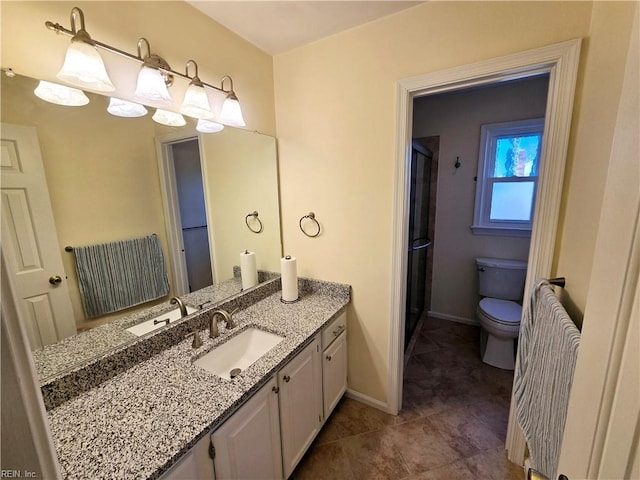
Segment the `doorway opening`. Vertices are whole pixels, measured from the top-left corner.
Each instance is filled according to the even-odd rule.
[[[203,178],[202,154],[198,137],[194,136],[187,137],[175,135],[167,135],[156,139],[162,193],[167,224],[169,260],[173,271],[173,287],[175,295],[182,295],[212,285],[215,281],[213,257],[211,251],[211,234],[209,227],[210,222],[205,198],[205,189]]]
[[[445,407],[478,436],[461,445],[459,454],[465,458],[476,454],[476,449],[505,444],[514,367],[505,361],[499,364],[481,348],[481,330],[476,313],[480,300],[476,259],[482,258],[527,263],[530,241],[524,220],[533,217],[533,196],[529,190],[519,191],[518,187],[536,182],[539,163],[539,142],[526,142],[520,133],[508,132],[501,136],[497,148],[484,158],[487,168],[483,168],[481,152],[485,151],[482,133],[484,126],[544,117],[548,93],[548,73],[532,77],[448,92],[414,97],[413,102],[411,177],[409,203],[409,247],[407,263],[408,278],[405,335],[405,345],[410,344],[404,353],[403,396],[405,415],[417,411],[438,412]],[[436,139],[440,162],[436,181],[438,202],[430,216],[427,207],[420,218],[416,218],[421,206],[419,176],[423,161],[416,153],[417,139],[426,138]],[[479,233],[474,218],[478,189],[485,176],[489,190],[490,220],[496,220]],[[428,238],[434,242],[428,249],[432,255],[430,262],[415,260],[416,228],[420,223],[435,224]],[[499,358],[514,359],[515,336],[505,340]],[[496,289],[494,302],[517,309],[522,298],[500,296]],[[427,275],[427,266],[431,269],[432,288],[429,292],[414,270],[420,267],[423,278]],[[501,311],[492,313],[505,322],[513,320],[513,327],[521,318],[508,317]],[[415,320],[415,305],[430,306]],[[506,201],[501,187],[506,184],[513,191]],[[514,205],[521,206],[514,221],[509,222]],[[426,297],[423,302],[415,302],[417,291]],[[413,331],[411,321],[418,322]]]
[[[549,73],[549,88],[541,153],[544,163],[535,200],[535,215],[533,221],[524,295],[526,299],[535,279],[541,277],[548,278],[551,273],[559,216],[560,204],[580,50],[580,39],[561,43],[402,80],[397,83],[396,176],[393,232],[394,230],[389,361],[390,365],[387,412],[397,414],[402,405],[403,360],[407,262],[410,162],[413,108],[413,98],[420,96],[482,86]],[[524,461],[526,443],[511,409],[507,437],[507,449],[510,461],[520,464]],[[440,172],[445,162],[440,156]]]
[[[535,145],[520,133],[510,130],[501,135],[495,148],[481,161],[485,150],[482,133],[487,126],[544,117],[548,92],[548,74],[486,86],[416,97],[413,101],[413,151],[411,170],[407,299],[405,334],[405,364],[410,343],[421,330],[415,326],[426,316],[477,326],[476,309],[479,301],[475,260],[479,258],[492,258],[527,262],[530,240],[530,221],[533,216],[533,201],[535,194],[529,186],[537,183],[541,135],[537,135]],[[420,184],[423,156],[415,149],[424,141],[447,160],[440,173],[434,172],[431,191],[438,189],[439,205],[424,192],[428,187]],[[475,212],[486,210],[488,220],[484,228],[476,227]],[[515,160],[522,161],[522,171],[505,171],[504,165]],[[426,243],[430,246],[420,258],[415,256]],[[477,194],[482,186],[488,195],[481,196]],[[478,201],[486,202],[485,209],[478,208]],[[510,220],[517,206],[516,219]],[[511,146],[502,149],[502,142]],[[419,241],[424,236],[429,242]],[[508,196],[503,193],[507,186]]]
[[[213,284],[213,278],[211,261],[205,200],[198,139],[190,139],[185,141],[171,143],[169,148],[171,149],[176,185],[178,207],[180,214],[180,225],[182,236],[184,258],[187,274],[189,292],[195,291]]]

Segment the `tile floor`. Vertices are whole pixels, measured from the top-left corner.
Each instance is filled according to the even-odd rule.
[[[363,480],[376,479],[439,480],[475,479],[486,480],[520,480],[524,478],[522,469],[506,460],[504,449],[513,373],[484,365],[479,358],[479,328],[425,317],[412,354],[405,369],[403,408],[398,416],[392,416],[351,399],[343,399],[291,477],[296,480],[315,479]]]

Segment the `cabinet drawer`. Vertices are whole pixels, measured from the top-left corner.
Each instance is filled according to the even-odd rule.
[[[341,314],[322,330],[322,349],[325,350],[344,330],[345,332],[347,326],[346,321],[347,320],[346,311]]]

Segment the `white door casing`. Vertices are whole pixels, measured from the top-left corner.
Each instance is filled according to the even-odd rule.
[[[397,414],[401,407],[402,401],[404,309],[405,309],[407,256],[406,252],[409,205],[410,163],[413,97],[420,95],[434,94],[546,73],[550,74],[541,166],[532,232],[525,292],[526,298],[535,279],[550,276],[553,257],[568,143],[581,40],[573,40],[451,69],[401,80],[397,83],[396,152],[393,243],[392,258],[392,292],[390,319],[389,378],[387,412]],[[507,443],[510,460],[520,464],[524,463],[525,441],[514,416],[510,415]]]
[[[37,136],[35,128],[2,123],[1,131],[1,179],[2,245],[11,284],[19,299],[19,305],[31,348],[38,348],[76,334],[76,327],[58,241],[52,209]],[[56,278],[56,283],[49,282]]]

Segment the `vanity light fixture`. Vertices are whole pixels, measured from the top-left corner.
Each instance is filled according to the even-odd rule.
[[[136,103],[113,97],[111,97],[107,111],[111,114],[115,116],[131,118],[146,116],[148,112],[144,106]]]
[[[227,97],[223,103],[219,119],[223,123],[230,126],[241,127],[247,126],[243,118],[241,108],[237,97],[233,89],[233,80],[228,76],[223,76],[221,83],[221,88],[224,92],[224,81],[228,78],[230,85],[230,89],[228,92]]]
[[[138,42],[138,54],[134,55],[91,38],[84,29],[84,16],[82,10],[74,6],[71,12],[71,30],[50,21],[45,22],[46,27],[59,34],[63,34],[72,37],[72,46],[83,44],[83,49],[87,47],[100,58],[100,64],[104,66],[96,49],[101,49],[126,58],[135,62],[142,67],[137,73],[138,77],[134,96],[146,105],[157,106],[169,106],[173,105],[169,89],[172,85],[175,78],[181,78],[190,82],[182,105],[180,110],[187,115],[202,119],[211,119],[216,118],[209,105],[208,93],[212,92],[225,96],[218,122],[227,125],[239,127],[246,126],[237,97],[233,89],[233,82],[230,76],[223,76],[220,88],[204,82],[199,78],[196,61],[190,60],[187,64],[187,70],[184,74],[171,69],[167,62],[161,57],[151,53],[148,40],[140,38]],[[101,90],[97,84],[81,84],[89,89],[104,91],[112,91],[116,88],[109,82],[105,82],[105,87]],[[188,67],[191,63],[197,68],[194,77],[189,76]],[[87,68],[86,63],[83,59],[80,63],[81,77]],[[224,90],[225,80],[229,81],[230,90]],[[80,30],[76,30],[76,16],[80,23]],[[142,55],[142,46],[146,46],[145,56]],[[73,81],[68,77],[63,79],[68,82]]]
[[[224,125],[213,121],[202,119],[198,119],[196,130],[202,133],[218,133],[224,129]]]
[[[207,94],[201,81],[198,76],[198,68],[197,64],[194,60],[190,60],[186,63],[185,72],[188,78],[189,65],[193,65],[195,68],[195,74],[191,79],[190,83],[186,91],[182,105],[180,109],[181,114],[200,119],[209,119],[213,118],[213,114],[209,102]]]
[[[57,74],[58,78],[73,85],[102,92],[113,92],[115,88],[108,75],[102,59],[96,48],[95,43],[85,29],[83,12],[75,6],[70,13],[72,39],[66,53],[65,60],[61,69]],[[80,24],[80,29],[76,29],[76,17]]]
[[[41,80],[34,91],[35,95],[45,101],[56,104],[66,106],[82,106],[89,103],[89,98],[80,90],[66,86],[42,80]]]
[[[186,121],[183,116],[177,113],[161,109],[157,109],[152,118],[156,122],[167,126],[176,127],[182,126],[186,125]]]
[[[166,72],[170,71],[169,65],[162,57],[151,53],[149,42],[144,38],[140,38],[138,42],[138,57],[143,63],[138,75],[137,83],[135,93],[135,97],[142,100],[148,100],[152,102],[168,106],[172,104],[172,100],[167,87],[173,84],[173,76]],[[142,57],[141,49],[142,45],[146,45],[147,49],[147,55]]]

